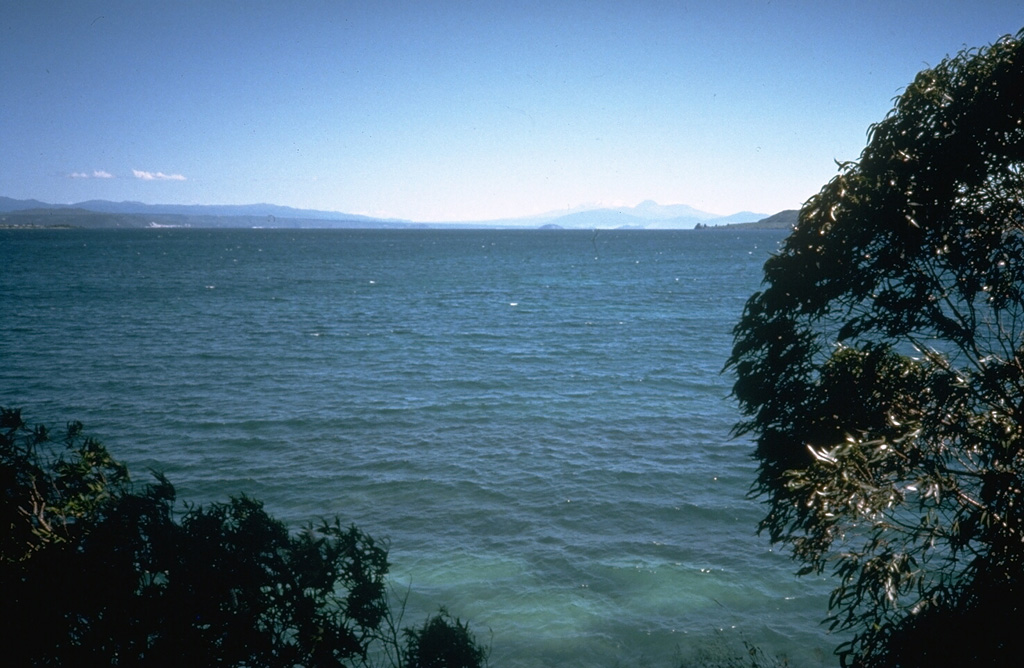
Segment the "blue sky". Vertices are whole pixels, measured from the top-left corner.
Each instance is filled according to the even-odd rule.
[[[68,2],[0,0],[0,83],[4,113],[0,127],[0,195],[66,203],[90,199],[135,200],[150,203],[240,204],[261,202],[424,221],[486,220],[594,205],[633,205],[649,199],[723,214],[796,208],[834,175],[836,160],[856,159],[864,144],[868,125],[881,119],[916,72],[967,46],[985,45],[1024,26],[1024,4],[1011,1],[820,2],[719,0],[704,2],[429,2],[318,1]]]

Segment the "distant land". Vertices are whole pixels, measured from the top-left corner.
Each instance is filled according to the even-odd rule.
[[[597,208],[553,212],[532,217],[464,222],[420,222],[372,217],[337,212],[300,209],[270,204],[233,205],[154,205],[137,202],[116,202],[93,200],[68,205],[0,197],[0,228],[52,227],[103,228],[187,227],[204,228],[407,228],[435,229],[454,228],[637,229],[744,228],[787,229],[796,223],[796,211],[786,211],[770,216],[746,211],[726,216],[710,214],[685,205],[661,205],[649,200],[634,207]]]
[[[796,226],[799,216],[799,210],[785,210],[757,221],[741,223],[733,223],[726,226],[731,229],[770,229],[789,230]]]

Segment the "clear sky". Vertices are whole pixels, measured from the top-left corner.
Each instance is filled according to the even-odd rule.
[[[864,145],[868,125],[882,118],[917,72],[966,46],[981,46],[1024,26],[1024,4],[1020,0],[806,1],[789,0],[456,2],[347,0],[120,2],[0,0],[0,196],[64,203],[95,199],[211,204],[269,203],[423,221],[496,219],[590,205],[633,205],[648,199],[724,214],[745,210],[767,213],[798,207],[836,173],[835,160],[855,159]]]

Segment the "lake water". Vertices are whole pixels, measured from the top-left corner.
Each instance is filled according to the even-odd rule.
[[[491,643],[493,666],[673,666],[680,658],[742,652],[744,640],[802,666],[835,665],[830,649],[842,639],[826,635],[818,624],[826,613],[827,581],[794,578],[795,565],[754,533],[762,509],[745,495],[754,476],[750,443],[729,437],[738,414],[723,367],[744,301],[760,284],[762,264],[784,235],[772,231],[278,230],[147,229],[143,230],[0,230],[0,405],[21,407],[29,422],[80,420],[143,480],[148,468],[164,471],[186,501],[207,502],[243,492],[264,500],[270,513],[293,525],[335,514],[390,542],[394,584],[410,592],[405,622],[418,624],[442,603]]]

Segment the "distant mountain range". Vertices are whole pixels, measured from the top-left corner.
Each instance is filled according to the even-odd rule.
[[[154,205],[137,202],[117,202],[93,200],[67,205],[0,197],[0,227],[45,226],[100,227],[157,227],[166,226],[221,227],[342,228],[496,228],[631,229],[682,229],[742,224],[748,225],[770,220],[766,215],[746,211],[726,216],[710,214],[685,205],[661,205],[653,201],[646,201],[634,207],[596,208],[555,212],[524,218],[452,223],[424,223],[395,219],[376,218],[354,214],[294,208],[269,204],[229,205]]]
[[[299,209],[269,204],[231,205],[154,205],[131,201],[117,202],[102,200],[91,200],[73,204],[53,204],[32,200],[18,200],[0,196],[0,213],[53,211],[57,216],[59,212],[83,212],[135,216],[180,216],[192,218],[218,218],[259,220],[272,223],[276,218],[291,220],[310,220],[379,223],[404,223],[404,221],[325,211]]]

